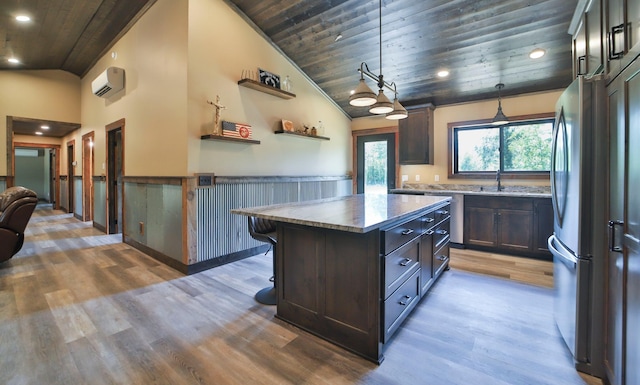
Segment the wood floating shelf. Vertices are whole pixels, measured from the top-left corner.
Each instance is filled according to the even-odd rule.
[[[279,131],[275,131],[275,134],[281,134],[297,136],[309,138],[313,139],[326,140],[330,140],[330,138],[322,136],[306,134],[302,133],[293,132],[281,130],[277,130]]]
[[[241,79],[238,83],[238,85],[266,93],[275,96],[285,99],[291,99],[296,97],[296,95],[292,93],[270,86],[264,84],[254,80],[250,79]]]
[[[206,135],[202,135],[201,138],[203,140],[207,140],[224,141],[240,143],[251,144],[260,144],[261,142],[257,140],[249,139],[244,139],[226,136],[220,135],[215,135],[210,134]]]

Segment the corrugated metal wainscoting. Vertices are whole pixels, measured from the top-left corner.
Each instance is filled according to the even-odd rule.
[[[264,245],[249,236],[246,217],[229,213],[231,209],[334,197],[352,194],[352,180],[346,177],[328,178],[289,178],[267,177],[263,178],[229,177],[222,178],[217,177],[215,186],[196,189],[197,209],[197,262],[201,262]]]

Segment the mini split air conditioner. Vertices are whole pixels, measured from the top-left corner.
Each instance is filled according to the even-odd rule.
[[[124,88],[124,69],[116,67],[109,67],[104,71],[91,83],[93,94],[99,97],[108,98]]]

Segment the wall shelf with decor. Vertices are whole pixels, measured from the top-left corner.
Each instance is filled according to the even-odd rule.
[[[314,139],[325,140],[330,140],[330,138],[322,136],[306,134],[302,133],[293,132],[281,130],[280,130],[273,132],[276,134],[282,134],[303,137]]]
[[[275,96],[285,99],[291,99],[296,97],[296,95],[292,93],[267,85],[251,79],[242,79],[238,81],[238,85],[266,93]]]
[[[203,135],[201,136],[201,140],[205,140],[224,141],[240,143],[251,144],[260,144],[261,142],[257,140],[249,139],[244,139],[226,136],[209,134],[207,135]]]

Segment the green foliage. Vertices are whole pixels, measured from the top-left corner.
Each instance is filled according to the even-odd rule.
[[[365,185],[386,185],[387,181],[387,148],[386,141],[380,141],[378,142],[371,142],[365,143],[365,149],[364,153],[365,159]]]
[[[503,158],[503,171],[550,171],[550,166],[553,123],[548,122],[541,123],[508,125],[501,128],[491,127],[468,129],[461,129],[457,131],[458,156],[459,161],[458,172],[479,171],[494,171],[499,169],[501,153]],[[503,147],[500,151],[500,135],[503,136]]]

